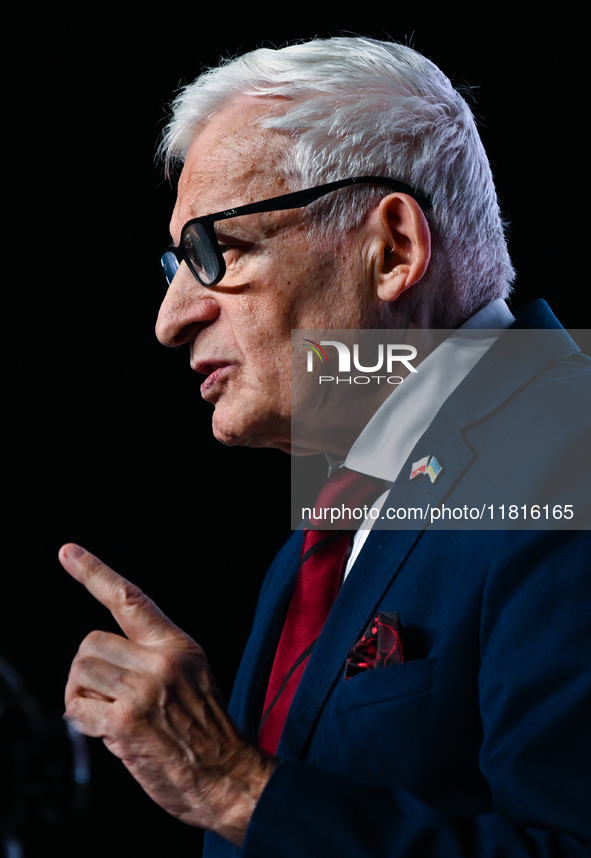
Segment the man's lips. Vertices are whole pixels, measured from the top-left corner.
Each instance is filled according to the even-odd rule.
[[[218,361],[206,362],[202,361],[192,366],[196,372],[208,376],[202,384],[200,389],[202,396],[206,397],[206,395],[216,383],[224,379],[235,366],[230,363]]]

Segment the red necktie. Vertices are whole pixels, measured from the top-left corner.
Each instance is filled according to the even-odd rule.
[[[296,584],[272,668],[264,704],[259,736],[259,746],[271,754],[275,753],[290,706],[309,657],[340,589],[344,565],[354,532],[345,528],[350,527],[350,519],[342,517],[331,525],[333,530],[313,530],[314,513],[310,520],[311,527],[305,531]],[[326,483],[319,494],[314,509],[315,513],[328,507],[362,508],[363,504],[372,504],[379,494],[384,483],[341,467]]]

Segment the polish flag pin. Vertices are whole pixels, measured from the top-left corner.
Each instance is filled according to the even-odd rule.
[[[410,478],[411,480],[420,475],[426,473],[427,468],[429,461],[430,456],[425,456],[425,457],[412,464]]]

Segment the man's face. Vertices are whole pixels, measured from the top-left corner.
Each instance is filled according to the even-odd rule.
[[[272,446],[290,452],[291,384],[291,329],[382,327],[381,310],[364,275],[369,249],[354,231],[337,243],[319,235],[311,240],[302,209],[232,218],[215,224],[227,267],[226,275],[214,289],[202,286],[182,263],[161,307],[156,329],[159,340],[168,346],[189,342],[192,369],[207,376],[201,387],[202,397],[214,405],[213,430],[217,439],[229,445]],[[291,191],[277,169],[282,146],[287,144],[277,133],[256,125],[256,120],[270,109],[244,97],[215,115],[192,141],[179,182],[178,195],[170,226],[173,242],[178,245],[183,225],[192,218],[276,196]]]

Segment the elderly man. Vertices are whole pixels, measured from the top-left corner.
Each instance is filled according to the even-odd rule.
[[[249,54],[202,76],[179,95],[162,147],[167,160],[183,163],[171,225],[172,245],[161,257],[169,285],[156,328],[164,345],[189,344],[192,368],[206,376],[200,393],[215,406],[212,431],[223,443],[276,447],[287,452],[326,452],[338,478],[374,477],[370,508],[391,510],[425,492],[437,509],[487,485],[496,503],[503,468],[524,507],[543,500],[545,467],[533,467],[541,449],[547,464],[563,464],[589,428],[589,364],[543,304],[532,305],[516,321],[504,302],[513,276],[489,166],[468,107],[435,65],[407,47],[362,39],[340,38]],[[80,547],[67,544],[59,555],[66,569],[111,611],[126,637],[93,631],[74,660],[66,692],[67,716],[87,735],[101,737],[155,801],[182,821],[207,829],[206,855],[536,856],[589,854],[590,828],[589,704],[588,537],[582,530],[440,530],[426,526],[420,530],[298,531],[281,552],[268,575],[228,713],[223,706],[201,649],[138,590]],[[291,417],[309,406],[310,385],[291,385],[291,331],[457,329],[458,333],[420,357],[423,374],[388,398],[381,392],[330,432],[308,429],[294,444]],[[442,376],[446,347],[478,329],[495,332]],[[550,339],[532,341],[525,360],[517,363],[505,328],[550,329]],[[384,474],[369,465],[376,436],[385,445]],[[562,514],[571,512],[562,485],[552,486]]]

